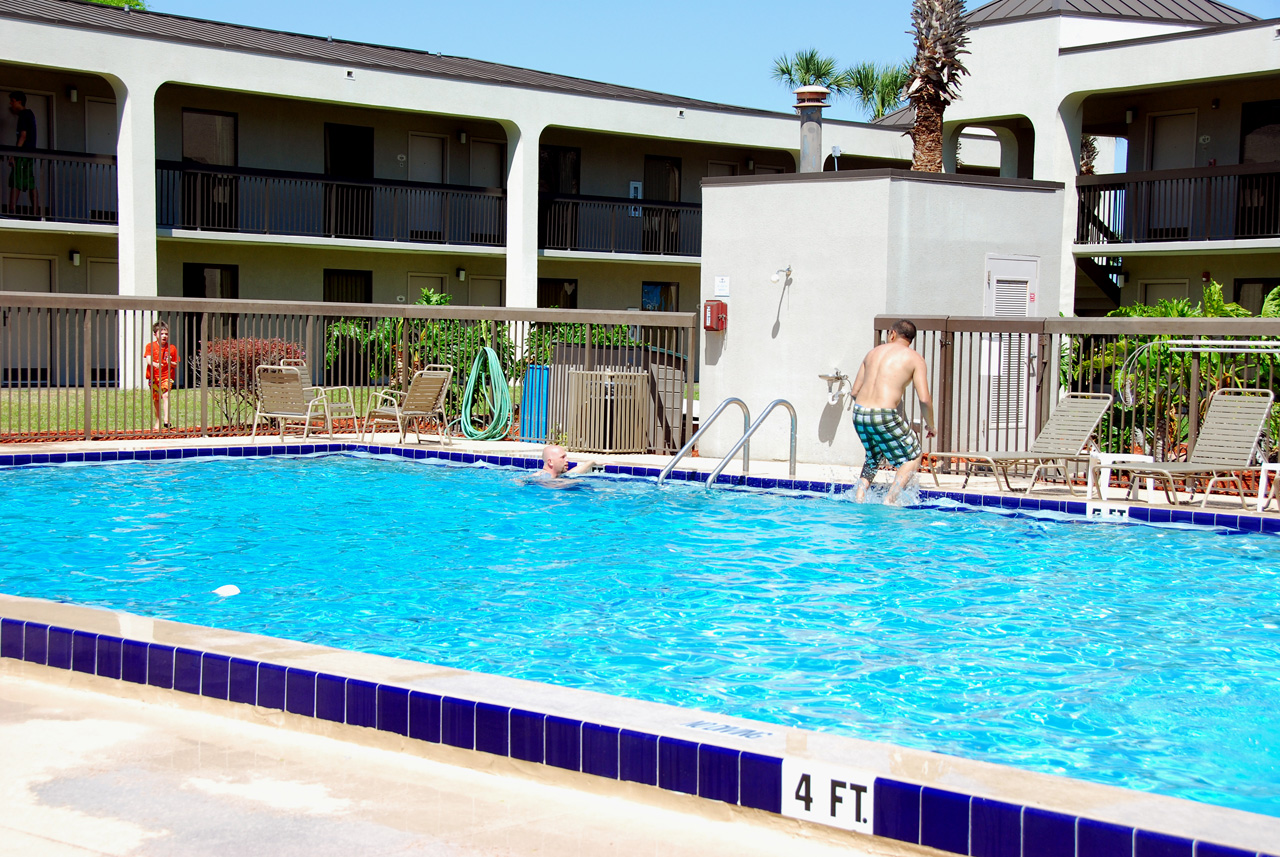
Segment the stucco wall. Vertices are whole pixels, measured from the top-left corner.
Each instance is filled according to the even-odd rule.
[[[872,321],[876,315],[981,314],[987,253],[1040,257],[1040,307],[1057,312],[1060,187],[989,179],[925,181],[900,171],[877,173],[875,177],[851,178],[849,174],[831,174],[818,178],[704,184],[704,246],[701,299],[715,299],[716,277],[729,277],[728,331],[703,335],[700,399],[704,418],[727,396],[741,397],[756,416],[774,398],[788,398],[798,410],[798,460],[832,464],[859,465],[864,455],[848,418],[848,396],[830,405],[826,385],[817,376],[838,369],[852,376],[872,343]],[[752,440],[752,458],[786,459],[789,441],[786,413],[778,411]],[[729,414],[703,437],[701,455],[722,456],[741,435],[736,415]],[[790,279],[774,284],[769,276],[790,264]]]

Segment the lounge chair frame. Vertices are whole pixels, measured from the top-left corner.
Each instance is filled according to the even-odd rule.
[[[1181,480],[1188,493],[1188,503],[1195,499],[1197,481],[1208,479],[1200,507],[1205,508],[1215,485],[1234,481],[1242,507],[1247,507],[1243,475],[1247,473],[1261,473],[1261,467],[1255,464],[1268,416],[1274,401],[1274,392],[1265,389],[1225,388],[1212,393],[1194,448],[1185,462],[1115,463],[1109,465],[1113,471],[1125,471],[1134,479],[1145,477],[1158,480],[1170,505],[1179,505],[1176,480]]]
[[[280,365],[298,368],[304,385],[304,391],[308,398],[314,398],[322,393],[331,426],[335,418],[351,418],[354,429],[359,430],[359,417],[355,409],[353,392],[350,386],[341,385],[326,387],[312,384],[308,361],[304,358],[281,358]]]
[[[330,440],[333,436],[325,392],[309,394],[297,366],[261,365],[256,368],[255,376],[258,401],[254,417],[251,439],[256,439],[258,425],[261,419],[274,419],[278,421],[280,441],[283,441],[287,422],[303,421],[303,438],[308,439],[313,420],[320,419]]]
[[[430,364],[414,373],[406,390],[402,391],[386,389],[373,395],[361,429],[360,441],[379,423],[395,423],[400,434],[399,443],[404,444],[411,424],[418,444],[422,442],[420,429],[422,420],[435,416],[440,422],[440,436],[444,444],[451,444],[445,408],[453,374],[453,367],[445,364]]]
[[[1037,436],[1030,449],[1018,452],[937,452],[932,454],[935,459],[960,459],[965,461],[965,488],[973,472],[973,465],[985,466],[991,469],[998,487],[1002,477],[1007,491],[1014,492],[1008,470],[1014,466],[1034,464],[1031,479],[1024,493],[1029,494],[1042,474],[1060,470],[1068,490],[1074,495],[1076,491],[1068,471],[1068,463],[1087,463],[1089,459],[1087,447],[1101,420],[1113,402],[1111,394],[1091,393],[1070,393],[1061,400]],[[940,487],[936,463],[932,470],[935,482]]]

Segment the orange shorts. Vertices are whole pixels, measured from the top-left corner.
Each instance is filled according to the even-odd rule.
[[[173,385],[171,379],[165,378],[152,383],[151,389],[152,395],[154,399],[159,399],[162,394],[167,394],[172,389]]]

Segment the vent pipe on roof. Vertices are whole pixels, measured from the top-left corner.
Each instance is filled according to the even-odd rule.
[[[821,172],[823,168],[822,124],[822,110],[830,105],[824,99],[831,92],[828,88],[818,85],[798,87],[794,92],[797,97],[795,108],[800,117],[801,127],[801,153],[799,173]]]

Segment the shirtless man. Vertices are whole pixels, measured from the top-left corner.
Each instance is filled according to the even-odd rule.
[[[923,414],[927,437],[934,437],[934,414],[926,374],[926,360],[911,348],[916,332],[915,325],[910,320],[901,320],[892,325],[887,342],[876,347],[866,356],[853,383],[853,423],[867,454],[857,492],[857,501],[864,501],[866,490],[874,480],[879,463],[883,459],[897,469],[885,503],[896,504],[903,489],[917,471],[922,458],[920,439],[897,410],[909,384],[913,383]]]
[[[545,446],[542,452],[543,467],[539,472],[544,478],[553,479],[564,477],[576,477],[585,475],[594,469],[594,462],[590,461],[579,462],[570,469],[567,451],[563,446],[552,444]]]

